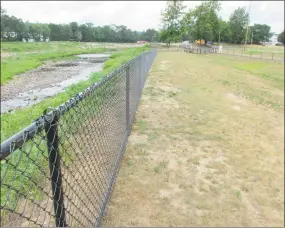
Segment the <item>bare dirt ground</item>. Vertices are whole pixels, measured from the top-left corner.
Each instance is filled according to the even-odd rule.
[[[102,224],[107,227],[116,226],[284,226],[284,87],[261,75],[269,71],[284,84],[284,64],[260,62],[253,60],[212,55],[205,56],[174,52],[172,53],[159,53],[151,69],[129,140],[126,152],[124,156],[110,203]],[[252,68],[236,69],[250,63]],[[259,71],[255,66],[265,66]],[[264,64],[270,64],[267,69]]]

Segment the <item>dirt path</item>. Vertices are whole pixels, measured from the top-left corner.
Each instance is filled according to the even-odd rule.
[[[126,151],[124,156],[110,203],[103,222],[103,226],[260,226],[284,226],[284,119],[283,115],[284,103],[281,109],[265,106],[254,101],[255,96],[275,102],[282,102],[284,92],[271,87],[268,82],[260,77],[235,70],[226,66],[219,58],[225,57],[212,55],[206,56],[191,55],[184,53],[159,53],[149,75]],[[266,86],[271,96],[267,97],[262,93],[257,93]],[[250,61],[240,59],[235,61]],[[245,98],[247,94],[250,99]]]

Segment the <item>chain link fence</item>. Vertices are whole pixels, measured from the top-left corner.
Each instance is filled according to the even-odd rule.
[[[277,61],[284,61],[284,53],[263,52],[261,51],[251,51],[244,48],[240,49],[235,48],[233,49],[229,49],[227,48],[219,50],[218,48],[194,48],[186,47],[185,49],[184,47],[184,52],[196,54],[211,54],[211,53],[228,55],[244,57],[246,57],[254,59],[259,59]]]
[[[148,72],[156,56],[156,50],[143,53],[120,68],[108,75],[101,81],[92,85],[88,88],[65,103],[55,109],[49,109],[29,126],[2,143],[0,156],[1,164],[1,226],[32,227],[30,226],[59,227],[68,226],[72,227],[81,226],[87,227],[99,226],[107,204],[121,159],[123,154]]]
[[[184,46],[186,47],[178,46],[167,46],[151,45],[156,48],[157,48],[159,52],[183,52],[195,54],[221,54],[228,55],[245,57],[255,59],[259,59],[276,61],[281,62],[279,61],[284,61],[284,51],[283,53],[279,52],[270,52],[256,51],[248,50],[247,48],[233,47],[229,47],[225,46],[220,52],[218,47],[208,47],[206,46],[202,47],[198,47]]]

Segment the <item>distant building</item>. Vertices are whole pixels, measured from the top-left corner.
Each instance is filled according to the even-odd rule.
[[[278,36],[279,34],[274,33],[270,39],[269,38],[270,42],[269,43],[274,46],[278,43],[279,43],[278,40]]]

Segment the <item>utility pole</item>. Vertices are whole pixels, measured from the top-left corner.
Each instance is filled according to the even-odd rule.
[[[253,39],[253,33],[252,31],[251,41],[251,45],[252,45]]]
[[[249,9],[248,14],[248,18],[246,31],[245,40],[245,44],[247,44],[247,40],[248,30],[250,18],[250,14],[251,6],[252,1],[250,1]]]

